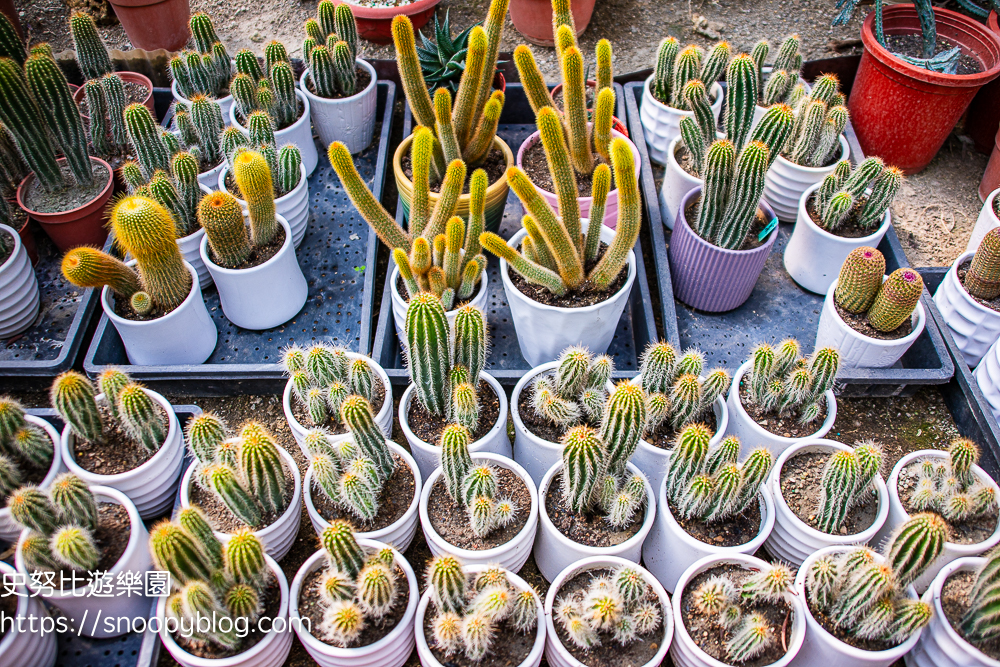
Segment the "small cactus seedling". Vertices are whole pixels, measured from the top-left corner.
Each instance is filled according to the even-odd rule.
[[[882,465],[883,455],[881,446],[873,441],[869,440],[857,443],[853,450],[838,450],[831,454],[823,471],[818,506],[814,514],[819,530],[828,533],[837,533],[844,524],[851,509],[871,498],[873,490],[873,480],[879,473]]]
[[[982,240],[973,257],[963,283],[967,291],[973,296],[979,299],[990,300],[1000,296],[1000,229],[991,229]]]
[[[653,589],[647,582],[641,568],[629,565],[620,567],[609,574],[601,573],[592,576],[589,585],[582,589],[563,595],[557,599],[554,608],[555,620],[568,635],[571,642],[576,648],[586,650],[593,646],[613,642],[624,647],[659,630],[662,623],[662,609]]]
[[[607,398],[607,384],[614,370],[614,360],[608,355],[593,355],[584,347],[570,347],[563,351],[558,360],[559,364],[554,373],[540,375],[531,385],[531,406],[537,416],[565,430],[582,422],[598,424],[602,416]]]
[[[996,511],[997,501],[993,488],[980,480],[973,468],[979,457],[979,449],[971,440],[959,438],[951,444],[947,461],[943,461],[939,458],[927,458],[914,462],[913,489],[909,497],[909,506],[917,512],[934,512],[949,522],[959,523],[971,520]]]
[[[209,16],[201,11],[191,16],[189,24],[198,51],[183,51],[169,61],[169,71],[172,79],[181,95],[189,101],[197,95],[205,95],[215,99],[220,99],[230,94],[228,89],[232,73],[232,61],[224,45],[219,39]]]
[[[812,198],[811,211],[820,227],[832,233],[847,225],[853,224],[871,233],[883,224],[885,214],[903,183],[903,172],[896,167],[886,166],[877,156],[866,159],[852,171],[848,161],[839,162],[833,172],[824,179]]]
[[[704,376],[704,355],[697,349],[688,350],[682,356],[666,340],[648,345],[642,356],[640,369],[641,383],[647,395],[647,415],[646,432],[652,434],[663,424],[668,424],[678,431],[690,423],[699,419],[710,410],[717,399],[728,391],[731,379],[725,369],[717,368]]]
[[[442,469],[447,490],[454,502],[465,507],[468,515],[470,528],[477,537],[485,537],[495,530],[504,528],[516,518],[520,509],[512,498],[496,497],[498,492],[498,470],[493,466],[483,463],[476,464],[470,456],[468,447],[470,438],[468,430],[460,424],[451,424],[445,428],[440,439]]]
[[[54,444],[45,431],[37,425],[30,423],[26,420],[23,406],[13,398],[6,396],[0,396],[0,497],[7,497],[21,485],[28,471],[38,469],[46,470],[51,465],[54,453]]]
[[[740,395],[742,400],[748,400],[768,414],[776,414],[781,417],[797,416],[801,424],[813,423],[819,416],[825,393],[833,387],[840,364],[840,354],[835,348],[823,348],[815,351],[808,359],[800,357],[799,343],[793,339],[786,339],[775,347],[765,344],[757,345],[751,353],[751,365],[744,377]]]

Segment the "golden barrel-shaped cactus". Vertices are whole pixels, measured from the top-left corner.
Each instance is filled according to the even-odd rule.
[[[213,254],[213,260],[221,266],[228,268],[236,268],[247,258],[251,250],[242,211],[237,200],[227,193],[217,191],[204,196],[198,206],[198,221],[205,230],[208,242]]]
[[[248,205],[251,224],[251,240],[254,246],[265,246],[273,240],[279,227],[275,217],[274,193],[272,175],[265,159],[259,152],[251,150],[243,150],[233,160],[233,175]]]

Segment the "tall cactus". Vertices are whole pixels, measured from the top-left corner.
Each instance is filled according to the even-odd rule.
[[[129,142],[147,179],[151,179],[154,173],[158,170],[169,172],[170,168],[170,155],[160,136],[157,124],[147,108],[143,105],[136,103],[125,108],[123,115]]]
[[[247,150],[236,156],[233,165],[234,177],[248,205],[252,235],[252,243],[256,246],[265,246],[274,239],[280,226],[275,216],[274,191],[271,172],[261,154],[255,151]]]
[[[25,61],[24,75],[32,95],[37,102],[45,124],[58,143],[64,154],[74,179],[79,185],[90,185],[94,180],[93,169],[87,149],[87,137],[78,108],[72,97],[66,79],[58,65],[51,58],[41,55],[32,55]]]
[[[42,186],[49,191],[56,190],[63,186],[64,180],[60,169],[56,161],[55,151],[45,125],[40,121],[42,114],[35,100],[29,90],[20,66],[9,58],[0,58],[0,120],[12,137],[27,165],[35,174]]]
[[[433,413],[447,417],[451,394],[450,377],[451,362],[449,347],[449,327],[441,301],[432,294],[421,293],[411,298],[407,308],[406,327],[407,344],[410,373],[416,388],[417,396],[424,408]]]

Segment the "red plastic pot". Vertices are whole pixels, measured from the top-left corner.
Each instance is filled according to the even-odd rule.
[[[554,46],[551,0],[511,0],[509,7],[510,16],[516,30],[530,43],[542,46]],[[590,22],[596,0],[573,0],[572,5],[573,16],[578,36],[584,32]]]
[[[335,5],[344,4],[349,4],[354,15],[359,36],[364,39],[377,44],[392,44],[391,25],[392,19],[398,15],[405,15],[409,17],[415,30],[419,30],[430,20],[440,0],[417,0],[409,4],[396,7],[367,7],[343,2],[343,0],[334,0]]]
[[[177,51],[183,48],[190,36],[188,24],[190,13],[189,0],[110,0],[116,14],[134,48],[150,51],[162,48],[168,51]]]
[[[142,103],[155,116],[155,109],[152,91],[153,87],[151,80],[144,75],[136,72],[124,71],[116,72],[123,82],[132,82],[144,86],[148,91],[146,96]],[[79,105],[84,98],[85,94],[83,86],[73,91],[73,99]],[[80,115],[85,119],[89,118],[85,113]]]
[[[91,160],[104,166],[108,173],[107,182],[99,194],[92,200],[86,204],[77,208],[57,213],[44,213],[31,210],[24,202],[23,194],[35,176],[33,171],[22,181],[17,190],[16,197],[18,205],[40,224],[43,230],[62,252],[83,245],[102,248],[109,234],[104,223],[106,215],[106,205],[112,193],[113,185],[113,171],[108,163],[91,155]],[[58,163],[64,163],[66,158],[59,158]]]
[[[958,45],[982,65],[984,72],[970,75],[950,75],[933,72],[907,63],[893,55],[878,43],[872,31],[874,13],[869,14],[862,27],[863,53],[848,103],[852,122],[862,149],[866,155],[874,155],[910,174],[920,171],[931,161],[979,89],[1000,74],[1000,40],[984,26],[957,12],[934,8],[938,36]],[[920,34],[919,20],[912,4],[885,7],[883,25],[886,34]]]
[[[965,133],[973,140],[975,148],[982,153],[990,153],[992,149],[995,135],[1000,127],[1000,77],[983,86],[976,95],[969,107],[965,125]],[[989,29],[996,35],[1000,36],[1000,29],[996,12],[991,10],[987,22]]]
[[[979,188],[979,194],[980,200],[985,202],[986,199],[992,191],[1000,187],[1000,129],[995,136],[990,159],[983,175]]]

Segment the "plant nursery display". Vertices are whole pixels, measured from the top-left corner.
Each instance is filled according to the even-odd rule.
[[[975,251],[961,254],[946,274],[934,295],[934,301],[947,327],[966,363],[973,368],[977,366],[1000,335],[1000,305],[993,303],[1000,295],[1000,228],[995,228],[986,233]]]
[[[168,69],[172,81],[171,88],[175,100],[183,107],[190,107],[195,98],[201,96],[213,101],[223,118],[227,118],[233,101],[229,88],[232,77],[233,63],[225,44],[220,40],[209,15],[203,12],[198,12],[190,17],[189,26],[196,50],[184,50],[170,59]]]
[[[58,436],[52,427],[45,421],[25,413],[23,406],[10,396],[0,396],[0,495],[5,503],[12,493],[23,485],[30,485],[43,489],[49,486],[60,470],[61,458],[58,454]],[[0,539],[9,543],[16,540],[20,530],[12,521],[9,509],[0,509]]]

